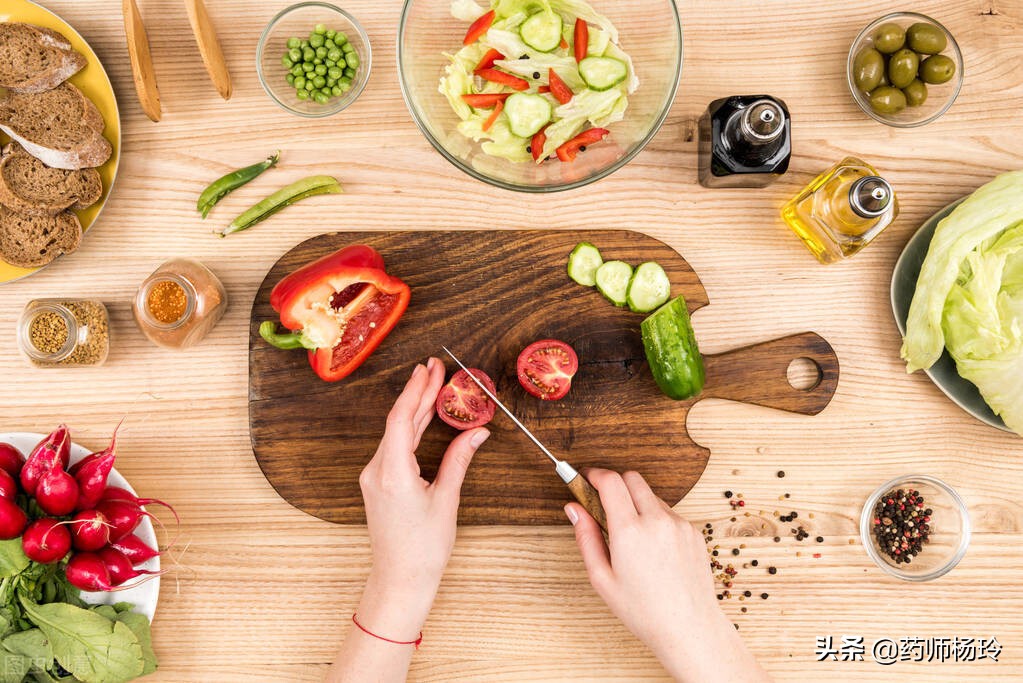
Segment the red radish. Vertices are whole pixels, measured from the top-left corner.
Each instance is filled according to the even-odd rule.
[[[144,575],[161,575],[163,571],[138,570],[134,569],[130,560],[121,551],[109,546],[102,549],[98,553],[109,573],[111,582],[114,586],[119,586],[129,580]]]
[[[94,508],[103,496],[108,477],[113,467],[115,455],[112,450],[108,449],[100,453],[90,455],[88,459],[83,461],[70,471],[78,485],[79,493],[76,509],[80,510]]]
[[[89,591],[109,591],[114,587],[111,583],[111,578],[108,570],[102,559],[98,554],[91,552],[79,552],[72,555],[64,571],[69,583],[82,590]]]
[[[33,561],[45,564],[49,564],[57,562],[67,555],[71,548],[71,535],[66,526],[62,526],[56,519],[48,518],[42,518],[33,522],[26,528],[22,537],[22,547],[26,556]]]
[[[0,443],[0,469],[4,470],[13,477],[18,477],[25,460],[24,455],[16,448],[12,445],[7,443]]]
[[[76,507],[79,496],[79,488],[75,479],[61,468],[56,467],[43,474],[38,481],[34,496],[41,509],[48,514],[56,516],[62,516],[71,513]]]
[[[119,487],[109,486],[102,493],[101,501],[115,501],[132,503],[140,507],[152,504],[158,505],[167,508],[174,516],[176,521],[180,524],[180,519],[173,506],[161,500],[153,498],[139,498],[130,491]]]
[[[17,482],[12,475],[0,467],[0,497],[5,498],[9,500],[14,501],[19,491],[19,487]]]
[[[20,536],[28,521],[26,514],[19,506],[12,501],[5,498],[0,498],[0,540],[9,540]]]
[[[74,547],[76,550],[91,551],[99,550],[110,542],[110,525],[105,516],[97,510],[90,510],[77,513],[73,518],[71,523]]]
[[[104,500],[97,505],[96,510],[103,514],[110,525],[110,541],[117,541],[132,533],[139,525],[143,517],[154,517],[134,503],[118,500]]]
[[[160,555],[159,551],[154,549],[149,546],[136,535],[130,534],[115,542],[111,542],[110,546],[125,555],[133,565],[137,565]]]
[[[52,433],[33,448],[19,474],[20,481],[24,491],[30,495],[34,495],[39,479],[46,473],[53,469],[66,467],[69,460],[70,446],[70,434],[66,425],[61,425]]]

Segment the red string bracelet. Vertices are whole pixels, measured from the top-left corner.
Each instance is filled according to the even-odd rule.
[[[415,649],[418,650],[423,640],[423,634],[421,631],[417,640],[411,641],[398,641],[380,636],[370,631],[360,624],[357,618],[357,614],[353,612],[352,619],[353,623],[362,631],[368,635],[378,639],[392,644],[401,645],[414,645]]]

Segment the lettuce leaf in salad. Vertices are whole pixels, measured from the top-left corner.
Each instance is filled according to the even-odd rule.
[[[549,85],[549,69],[554,68],[565,84],[575,92],[583,89],[587,86],[579,74],[578,66],[573,57],[561,56],[551,53],[538,53],[538,56],[525,59],[516,59],[498,60],[495,65],[508,72],[526,79],[535,84]],[[532,78],[535,73],[541,74],[539,79]]]
[[[453,17],[464,22],[473,22],[489,10],[480,7],[474,0],[452,0],[450,10]]]
[[[596,28],[589,29],[589,36],[587,54],[590,56],[604,56],[607,49],[610,43],[610,34],[606,31]],[[571,39],[566,38],[567,42],[572,43]],[[571,28],[574,32],[574,27]]]
[[[478,112],[468,119],[458,124],[458,130],[464,135],[477,142],[482,142],[481,148],[486,154],[507,159],[514,162],[523,162],[531,160],[531,155],[527,150],[530,140],[515,135],[511,132],[507,119],[500,116],[491,127],[489,131],[483,131],[482,126],[489,117],[490,111]]]
[[[539,58],[547,54],[532,49],[523,42],[518,31],[492,27],[482,39],[481,43],[500,52],[510,60],[514,60],[524,55],[534,58]]]
[[[617,43],[619,39],[618,31],[607,17],[597,12],[586,2],[582,0],[548,0],[551,8],[561,14],[567,23],[574,23],[575,18],[580,18],[591,24],[598,26],[608,33],[612,42]]]
[[[583,128],[587,122],[593,122],[611,116],[622,95],[620,88],[613,88],[606,91],[595,91],[587,89],[576,94],[571,101],[556,108],[554,112],[554,122],[546,130],[547,139],[541,159],[553,154],[557,148],[577,135]]]
[[[440,80],[438,91],[445,96],[457,116],[464,121],[472,115],[472,109],[460,96],[474,92],[473,87],[475,77],[472,72],[487,49],[478,43],[463,48],[453,55],[445,53],[443,54],[452,62],[445,67],[445,74]]]

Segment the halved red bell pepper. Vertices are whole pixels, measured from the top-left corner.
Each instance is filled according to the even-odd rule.
[[[524,91],[529,89],[529,82],[521,78],[492,68],[482,69],[476,72],[477,75],[486,80],[507,86],[518,91]]]
[[[558,75],[554,69],[550,67],[549,72],[550,93],[563,105],[571,101],[573,97],[573,92],[567,85]]]
[[[314,261],[281,280],[271,294],[271,305],[280,315],[280,323],[291,332],[279,333],[275,321],[265,321],[260,326],[260,335],[273,346],[284,349],[307,348],[310,363],[317,375],[327,381],[337,381],[349,375],[366,360],[394,328],[409,304],[411,293],[407,283],[382,271],[383,259],[370,247],[355,245]]]
[[[491,94],[462,94],[462,99],[473,108],[486,109],[493,108],[507,99],[511,93],[495,93]]]
[[[472,45],[489,30],[494,21],[496,14],[495,10],[490,10],[472,23],[468,29],[463,42],[465,46]]]
[[[474,73],[483,69],[487,69],[493,67],[496,61],[506,59],[505,55],[495,49],[492,48],[488,50],[474,69]]]
[[[582,147],[598,142],[611,132],[603,128],[592,128],[581,133],[574,138],[563,144],[557,148],[556,153],[559,159],[563,162],[569,162],[574,160]]]
[[[546,144],[546,133],[547,125],[533,136],[530,145],[530,151],[534,161],[539,162],[543,155],[543,150]]]

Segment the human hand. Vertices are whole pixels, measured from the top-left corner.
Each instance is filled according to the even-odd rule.
[[[598,525],[579,503],[567,504],[566,513],[575,527],[576,539],[592,585],[613,612],[651,650],[677,680],[702,681],[720,678],[742,681],[768,681],[717,604],[707,549],[701,533],[690,523],[677,515],[652,490],[637,472],[618,473],[598,469],[586,471],[585,476],[598,491],[607,516],[608,536],[607,544]]]
[[[474,453],[490,434],[486,429],[480,428],[464,432],[453,440],[447,450],[432,485],[421,477],[415,451],[434,414],[436,398],[444,382],[445,370],[443,362],[431,357],[426,367],[418,364],[387,418],[386,429],[377,451],[362,473],[359,480],[364,499],[373,560],[373,567],[358,611],[360,622],[373,632],[384,634],[393,639],[414,641],[426,619],[454,544],[461,485]]]

